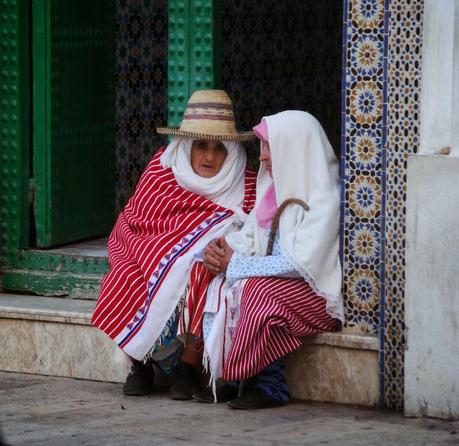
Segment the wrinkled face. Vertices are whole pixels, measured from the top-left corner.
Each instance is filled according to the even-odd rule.
[[[191,164],[195,173],[201,177],[210,178],[216,175],[220,170],[227,156],[227,151],[222,142],[210,140],[195,140],[192,145],[191,154]]]
[[[259,158],[260,162],[265,162],[266,168],[266,169],[272,177],[272,162],[269,143],[268,142],[263,140],[262,143],[260,156]]]

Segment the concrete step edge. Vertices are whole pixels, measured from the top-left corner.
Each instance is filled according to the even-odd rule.
[[[91,300],[36,296],[28,295],[0,294],[0,318],[29,320],[76,324],[83,325],[90,325],[91,317],[96,302]],[[356,333],[345,329],[340,332],[327,332],[311,338],[304,338],[303,344],[323,345],[362,350],[378,351],[379,347],[379,340],[376,335]]]

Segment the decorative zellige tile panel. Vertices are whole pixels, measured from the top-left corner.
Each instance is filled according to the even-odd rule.
[[[166,0],[117,0],[117,32],[116,67],[117,81],[116,104],[117,138],[116,146],[117,158],[116,180],[117,184],[117,212],[121,209],[131,195],[141,173],[156,149],[166,141],[155,133],[156,127],[167,125],[167,63],[168,5]]]
[[[384,0],[347,0],[345,4],[345,36],[344,49],[345,63],[343,67],[343,128],[342,151],[343,194],[342,213],[343,217],[342,238],[344,281],[344,294],[346,314],[346,325],[359,331],[375,334],[379,332],[381,318],[380,307],[381,285],[383,280],[384,268],[382,253],[384,214],[384,155],[385,128],[384,123],[385,67],[384,63],[388,40],[386,25],[387,10]]]
[[[221,5],[222,46],[221,51],[222,84],[234,101],[238,129],[249,129],[264,116],[288,109],[295,109],[308,111],[317,117],[323,125],[336,152],[340,150],[341,121],[340,117],[342,48],[343,2],[334,0],[307,1],[287,0],[256,0],[238,1],[222,0]],[[258,149],[252,149],[248,151],[251,162],[257,159]]]
[[[385,247],[385,295],[384,340],[384,402],[387,407],[401,409],[403,405],[404,377],[405,322],[404,316],[405,264],[406,242],[405,234],[407,177],[406,179],[407,156],[417,152],[419,143],[420,121],[420,95],[422,42],[423,0],[391,0],[390,5],[387,98],[386,202]]]

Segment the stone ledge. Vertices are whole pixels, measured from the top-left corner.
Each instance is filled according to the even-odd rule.
[[[303,345],[325,345],[353,349],[362,350],[379,351],[379,340],[375,335],[362,334],[348,331],[345,329],[340,332],[325,332],[311,338],[303,338]]]
[[[366,406],[375,406],[379,404],[379,376],[378,351],[345,348],[330,345],[304,344],[289,355],[286,362],[286,378],[292,397],[305,400],[361,405]]]
[[[89,324],[95,301],[7,294],[0,294],[0,343],[4,346],[0,362],[0,370],[105,381],[124,382],[130,363],[126,354],[103,333]],[[305,338],[301,347],[287,358],[287,381],[290,387],[292,397],[306,400],[323,401],[372,406],[378,404],[379,392],[378,342],[376,337],[344,331],[336,333],[328,332],[312,338]]]
[[[96,302],[93,301],[76,299],[25,295],[5,294],[0,294],[0,318],[19,319],[34,321],[70,323],[85,325],[90,325],[91,315]]]
[[[95,301],[64,298],[33,296],[16,295],[12,294],[0,294],[0,318],[19,319],[34,321],[42,321],[68,323],[84,325],[90,325],[91,316],[95,305]],[[312,338],[306,338],[302,341],[304,345],[326,345],[351,349],[377,351],[379,350],[379,341],[376,336],[346,331],[346,329],[341,332],[329,332],[320,334]]]

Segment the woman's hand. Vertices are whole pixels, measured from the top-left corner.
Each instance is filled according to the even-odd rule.
[[[218,239],[219,245],[220,243],[220,248],[223,252],[223,253],[220,257],[220,271],[221,273],[225,273],[229,264],[234,253],[234,252],[231,248],[227,243],[224,237],[222,237]]]
[[[204,264],[208,270],[216,274],[220,273],[220,258],[224,255],[224,251],[220,247],[219,240],[214,238],[207,246],[203,254]]]
[[[227,243],[224,237],[220,237],[211,241],[205,250],[203,255],[204,263],[207,269],[215,274],[225,273],[230,262],[232,256],[234,252]]]

